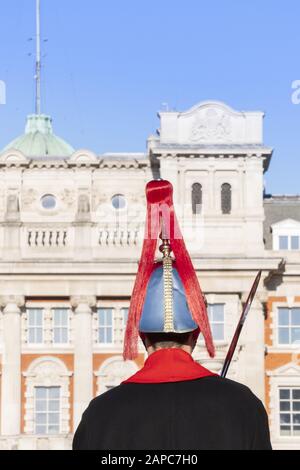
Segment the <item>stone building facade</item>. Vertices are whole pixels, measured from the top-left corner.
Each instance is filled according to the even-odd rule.
[[[266,196],[262,181],[271,161],[272,150],[263,143],[263,112],[237,112],[220,102],[204,102],[185,112],[160,112],[160,130],[148,139],[146,153],[96,155],[90,150],[76,150],[53,134],[51,119],[46,116],[29,116],[25,132],[0,153],[0,357],[1,425],[0,448],[21,449],[69,449],[73,433],[86,406],[93,397],[115,386],[142,366],[145,356],[142,346],[137,360],[124,362],[122,358],[122,343],[130,298],[143,238],[145,210],[144,184],[154,177],[166,178],[173,183],[176,208],[189,250],[209,305],[209,312],[217,353],[214,359],[209,358],[200,337],[194,355],[195,359],[214,371],[220,371],[245,300],[258,269],[262,269],[262,279],[228,376],[246,384],[265,402],[269,413],[273,445],[277,448],[298,448],[300,440],[300,197]]]

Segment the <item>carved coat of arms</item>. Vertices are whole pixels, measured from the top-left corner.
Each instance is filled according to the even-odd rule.
[[[191,131],[190,140],[195,143],[200,142],[207,142],[211,143],[220,142],[231,142],[231,133],[232,129],[231,124],[231,119],[229,115],[223,112],[219,112],[215,109],[207,109],[204,115],[202,111],[202,113],[196,117]]]

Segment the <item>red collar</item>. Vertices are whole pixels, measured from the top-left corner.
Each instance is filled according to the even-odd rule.
[[[162,348],[149,355],[144,364],[143,368],[122,383],[151,383],[174,382],[192,380],[204,377],[218,375],[211,372],[196,362],[194,360],[190,354],[179,348]]]

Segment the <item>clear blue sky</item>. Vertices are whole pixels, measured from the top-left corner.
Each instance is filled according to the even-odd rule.
[[[178,110],[185,110],[203,100],[213,99],[220,100],[239,110],[265,110],[265,143],[275,149],[271,166],[266,176],[266,190],[272,193],[300,194],[300,105],[291,104],[291,83],[300,78],[300,0],[251,0],[246,1],[234,0],[108,0],[42,0],[42,35],[49,41],[44,44],[43,87],[42,111],[53,116],[56,133],[67,140],[76,148],[88,148],[96,152],[144,151],[147,137],[160,125],[156,114],[165,102]],[[0,79],[7,83],[7,104],[0,107],[0,147],[22,132],[26,115],[34,111],[34,54],[34,43],[27,40],[35,35],[35,0],[1,0],[0,55]]]

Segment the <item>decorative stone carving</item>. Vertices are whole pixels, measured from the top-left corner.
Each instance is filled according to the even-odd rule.
[[[37,199],[37,194],[38,194],[36,190],[32,188],[30,188],[23,193],[22,200],[22,204],[24,208],[28,208],[28,207],[32,206],[33,202]]]
[[[231,119],[229,115],[223,112],[218,109],[212,108],[208,108],[204,113],[200,112],[195,118],[194,123],[192,127],[190,138],[191,142],[195,143],[202,142],[212,142],[223,141],[230,142],[231,140]]]
[[[132,375],[137,372],[138,368],[137,364],[133,361],[124,361],[121,356],[116,356],[108,359],[103,363],[99,370],[95,374],[97,378],[97,390],[98,394],[104,393],[107,389],[118,385],[124,380]]]
[[[98,190],[94,190],[92,193],[92,210],[95,211],[97,210],[99,205],[102,204],[108,203],[110,199],[109,200],[109,196],[105,193],[101,192],[101,194]]]
[[[10,194],[7,198],[6,220],[12,222],[19,221],[20,217],[19,199],[17,194]]]
[[[78,204],[77,221],[86,221],[90,220],[90,203],[89,198],[87,194],[80,194],[78,200]]]
[[[60,199],[69,207],[71,207],[75,202],[75,194],[74,190],[71,190],[67,188],[64,189],[64,190],[60,192]]]

